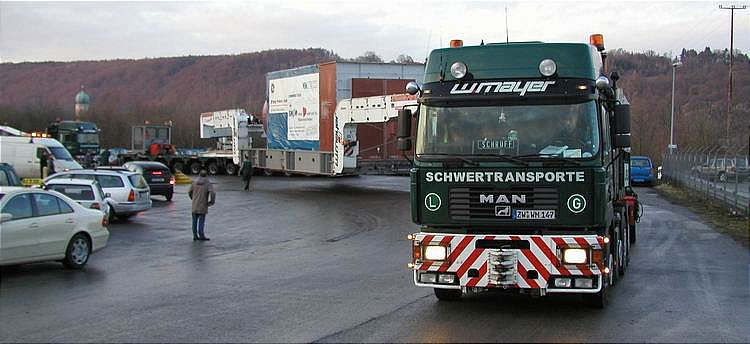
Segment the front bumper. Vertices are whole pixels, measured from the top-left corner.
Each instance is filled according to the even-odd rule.
[[[448,257],[443,261],[429,261],[418,259],[413,260],[413,275],[415,286],[448,289],[479,288],[496,289],[543,290],[547,293],[595,293],[601,290],[605,268],[602,257],[606,257],[607,244],[604,237],[593,235],[559,236],[521,235],[448,235],[423,233],[413,235],[412,245],[420,246],[439,245],[448,247]],[[588,263],[580,264],[562,264],[561,251],[569,248],[581,248],[588,252]],[[426,283],[419,277],[424,274],[439,275],[455,275],[454,283]],[[555,279],[570,281],[570,286],[555,287]],[[578,282],[585,286],[575,287]]]

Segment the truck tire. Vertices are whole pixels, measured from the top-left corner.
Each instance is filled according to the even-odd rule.
[[[200,171],[202,167],[202,164],[198,161],[193,161],[190,165],[190,173],[193,174],[198,174]]]
[[[238,170],[237,165],[231,162],[228,162],[225,167],[225,170],[227,175],[231,175],[233,176],[237,174]]]
[[[462,295],[462,291],[459,289],[448,289],[434,288],[434,292],[436,297],[441,301],[459,301]]]
[[[595,308],[602,309],[606,307],[609,302],[608,293],[608,287],[605,282],[603,277],[602,281],[605,283],[599,292],[591,294],[583,294],[583,298],[585,303],[590,307]]]
[[[213,161],[208,164],[207,169],[208,174],[212,175],[216,175],[219,174],[220,170],[218,165],[217,165],[215,161]]]
[[[180,161],[175,161],[172,166],[172,169],[174,173],[180,172],[184,172],[184,163]]]

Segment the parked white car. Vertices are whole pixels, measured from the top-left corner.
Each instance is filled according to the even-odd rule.
[[[43,183],[48,184],[51,180],[64,179],[83,179],[96,180],[100,185],[105,193],[109,193],[110,197],[106,199],[110,207],[110,223],[116,215],[118,218],[125,219],[137,213],[150,209],[152,206],[152,202],[150,198],[150,189],[143,176],[137,173],[124,170],[108,169],[86,169],[58,173],[45,179]]]
[[[86,208],[60,193],[34,188],[0,187],[0,265],[8,265],[53,260],[61,260],[66,267],[76,269],[83,267],[88,261],[91,254],[105,247],[110,234],[104,224],[106,220],[101,211]]]
[[[72,179],[59,178],[53,179],[43,186],[46,190],[50,190],[58,192],[70,198],[86,208],[101,210],[109,219],[110,208],[106,200],[110,195],[104,192],[100,185],[96,180],[84,179]]]

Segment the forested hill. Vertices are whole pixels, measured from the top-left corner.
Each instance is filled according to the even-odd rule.
[[[130,126],[135,123],[172,121],[174,125],[174,143],[184,147],[206,145],[198,139],[198,116],[201,112],[242,106],[252,112],[261,111],[265,90],[265,72],[342,59],[333,52],[323,49],[282,49],[228,56],[198,56],[129,60],[0,64],[0,123],[26,130],[40,130],[56,118],[73,118],[73,99],[82,84],[91,96],[91,108],[85,119],[95,121],[102,129],[103,146],[129,146]],[[681,145],[717,143],[725,134],[728,79],[728,51],[706,49],[702,51],[686,50],[679,56],[685,64],[676,71],[676,142]],[[668,143],[673,59],[652,52],[638,53],[617,50],[609,52],[608,71],[618,71],[621,76],[620,82],[632,105],[633,153],[659,156]],[[747,55],[734,54],[734,95],[731,119],[732,136],[737,142],[746,144],[750,119],[750,67]],[[361,57],[366,61],[377,61],[377,55],[370,52]]]

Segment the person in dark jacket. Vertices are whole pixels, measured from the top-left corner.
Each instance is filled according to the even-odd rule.
[[[51,176],[55,174],[56,172],[55,167],[55,163],[53,154],[49,153],[47,155],[47,160],[48,176]]]
[[[192,222],[193,240],[200,240],[202,241],[211,240],[205,236],[204,229],[206,215],[209,207],[215,204],[216,196],[212,185],[208,179],[206,170],[202,169],[199,174],[199,178],[193,181],[188,191],[188,195],[192,202]]]
[[[249,187],[251,179],[252,176],[254,172],[253,169],[252,162],[248,154],[246,154],[244,160],[243,164],[240,171],[240,176],[241,174],[242,179],[245,183],[244,188],[244,190],[249,191]]]

